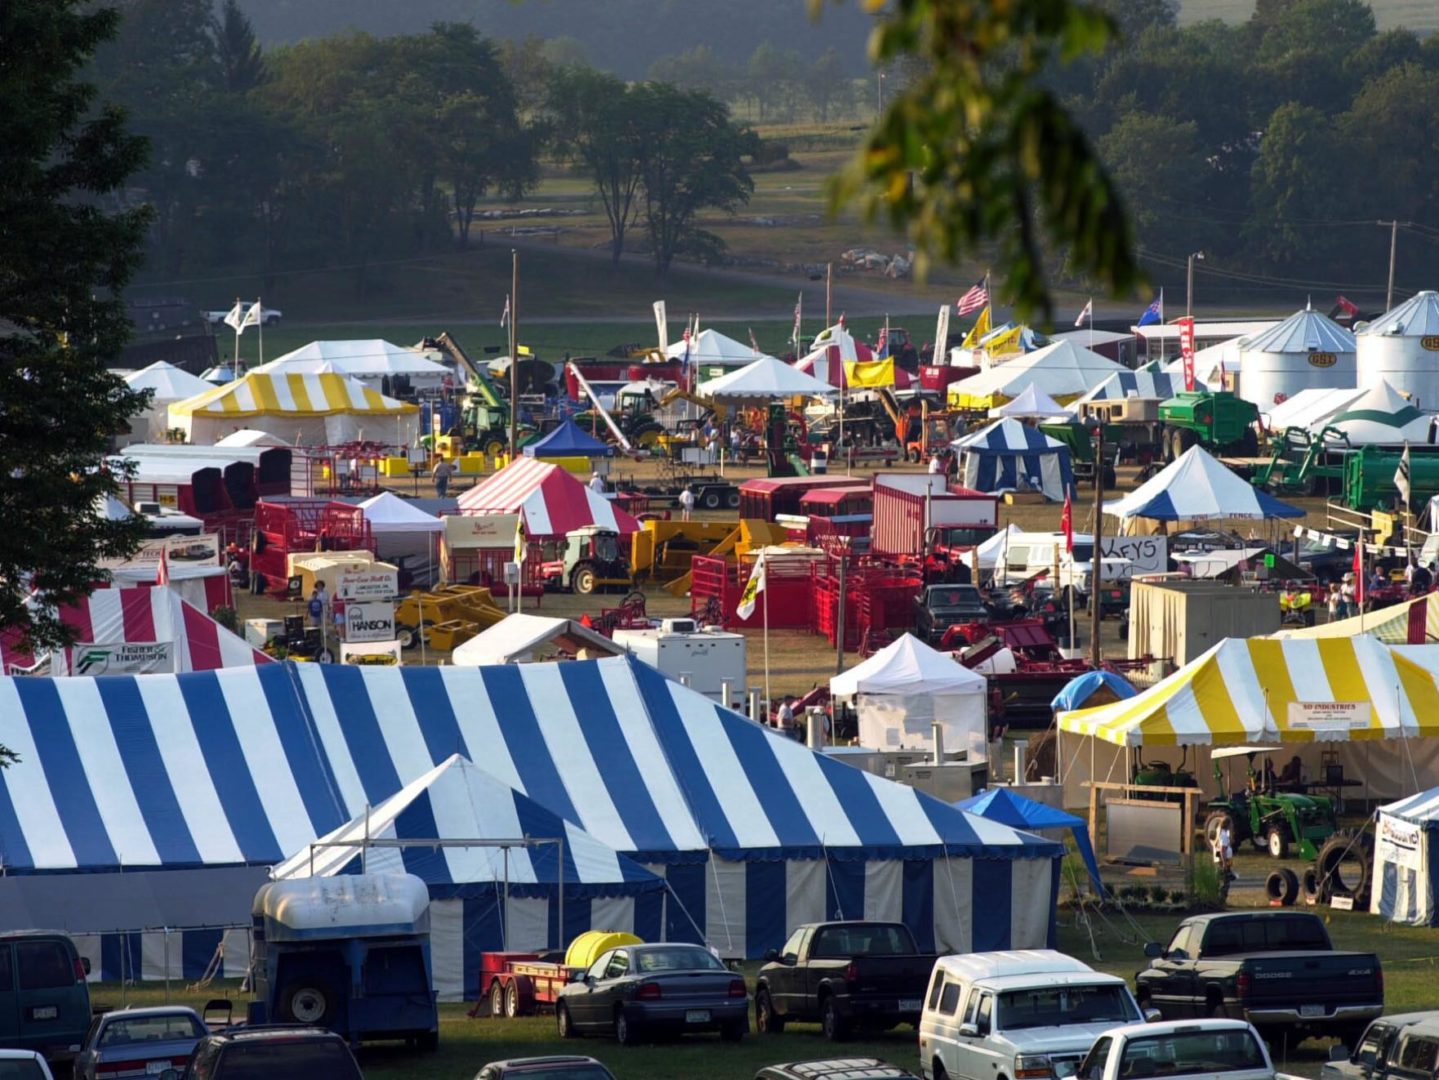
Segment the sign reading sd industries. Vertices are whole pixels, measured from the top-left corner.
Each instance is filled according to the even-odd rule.
[[[377,601],[358,603],[352,601],[345,605],[345,639],[350,642],[366,642],[387,641],[395,638],[395,617],[394,604],[389,601]]]
[[[1371,703],[1360,701],[1307,702],[1294,701],[1288,704],[1288,725],[1291,729],[1318,731],[1346,731],[1369,726],[1371,715]]]

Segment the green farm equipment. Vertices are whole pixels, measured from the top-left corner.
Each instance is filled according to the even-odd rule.
[[[1323,495],[1337,493],[1342,486],[1345,457],[1354,451],[1345,432],[1327,427],[1316,435],[1305,428],[1291,427],[1272,440],[1270,460],[1256,471],[1253,482],[1257,486],[1281,493],[1308,495]]]
[[[1349,509],[1362,512],[1391,508],[1402,499],[1394,480],[1403,454],[1401,449],[1363,446],[1345,459],[1343,477],[1343,502]],[[1425,506],[1431,497],[1439,493],[1439,454],[1428,448],[1410,447],[1411,506]]]
[[[1254,764],[1255,755],[1280,752],[1274,747],[1237,746],[1214,749],[1211,754],[1219,796],[1208,803],[1204,834],[1212,847],[1222,826],[1228,825],[1232,847],[1247,838],[1258,850],[1267,850],[1274,859],[1286,858],[1292,845],[1304,860],[1313,860],[1322,846],[1337,830],[1335,806],[1332,798],[1277,790],[1271,772],[1256,772]],[[1247,757],[1247,790],[1229,791],[1220,761],[1238,756]]]
[[[1255,425],[1259,417],[1257,406],[1227,391],[1182,391],[1175,396],[1161,403],[1159,407],[1159,420],[1162,425],[1165,456],[1171,460],[1177,458],[1197,443],[1211,452],[1253,456],[1258,454],[1258,437]]]
[[[1177,766],[1171,766],[1167,761],[1155,759],[1136,761],[1130,784],[1137,788],[1194,788],[1198,787],[1195,775],[1186,767],[1187,747],[1181,752],[1181,760]],[[1173,792],[1151,792],[1135,791],[1133,797],[1165,802],[1183,802],[1184,795]]]

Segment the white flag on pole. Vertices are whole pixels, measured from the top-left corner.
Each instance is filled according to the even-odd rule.
[[[665,300],[658,300],[653,303],[653,309],[656,322],[658,342],[661,353],[667,352],[668,346],[667,315]]]
[[[510,297],[507,293],[499,325],[503,328],[508,326],[510,315]]]
[[[238,332],[242,332],[246,315],[245,310],[241,301],[237,299],[234,306],[226,315],[223,320],[225,324],[233,328]]]
[[[764,553],[760,552],[736,610],[736,615],[741,619],[749,619],[754,613],[758,597],[765,587],[766,570]]]
[[[242,323],[239,329],[242,333],[244,328],[251,326],[261,326],[263,322],[263,311],[261,301],[257,300],[246,312]]]
[[[1393,478],[1394,484],[1402,496],[1407,507],[1411,500],[1411,461],[1409,444],[1406,440],[1399,465]]]
[[[1079,314],[1074,323],[1075,327],[1081,327],[1087,318],[1092,323],[1093,314],[1092,313],[1092,298],[1086,304]]]

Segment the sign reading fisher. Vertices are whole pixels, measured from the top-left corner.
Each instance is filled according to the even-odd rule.
[[[1370,723],[1371,707],[1368,702],[1356,701],[1334,702],[1289,702],[1288,707],[1288,727],[1297,730],[1345,732],[1368,727]]]
[[[173,650],[171,641],[148,643],[77,643],[73,648],[72,670],[74,674],[94,676],[106,674],[170,673],[174,671]]]

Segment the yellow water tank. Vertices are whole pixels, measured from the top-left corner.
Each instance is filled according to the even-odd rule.
[[[611,949],[628,945],[643,944],[642,939],[630,933],[596,930],[591,930],[581,934],[573,940],[566,952],[565,966],[577,968],[588,968],[605,952]]]

